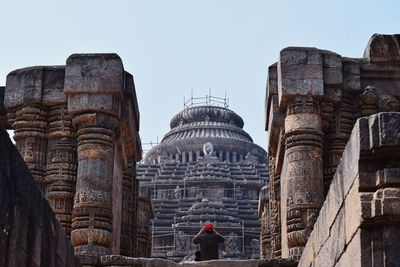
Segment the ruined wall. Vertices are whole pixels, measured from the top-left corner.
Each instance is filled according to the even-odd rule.
[[[10,140],[6,131],[1,126],[0,133],[0,242],[0,266],[46,266],[73,267],[81,266],[74,254],[71,244],[59,222],[55,217],[47,201],[43,198],[39,188],[19,153]]]
[[[346,146],[341,161],[333,178],[329,191],[299,263],[299,266],[397,266],[400,261],[400,256],[398,252],[398,244],[400,236],[400,137],[400,112],[389,112],[387,113],[380,113],[359,119],[355,125],[350,139]]]
[[[400,111],[400,35],[376,35],[372,37],[365,50],[363,58],[347,58],[329,51],[312,48],[290,47],[281,51],[278,62],[270,66],[268,71],[266,109],[266,128],[269,133],[269,145],[268,149],[270,164],[268,207],[268,213],[259,213],[267,216],[261,239],[266,241],[268,233],[266,229],[270,229],[270,246],[263,245],[264,250],[270,248],[270,252],[265,251],[261,253],[264,257],[300,259],[303,250],[312,231],[338,165],[354,124],[358,118],[384,111]]]
[[[83,256],[88,255],[121,254],[135,257],[137,229],[134,224],[136,214],[137,192],[135,168],[137,162],[141,157],[141,147],[138,133],[139,127],[139,113],[134,84],[133,76],[124,70],[122,61],[117,54],[74,54],[68,58],[65,66],[41,66],[19,69],[8,74],[5,88],[0,88],[0,97],[5,108],[0,110],[0,123],[14,130],[14,139],[17,147],[28,167],[65,231],[70,237],[76,254]]]

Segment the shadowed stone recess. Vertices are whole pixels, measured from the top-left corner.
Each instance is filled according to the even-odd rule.
[[[0,266],[63,266],[67,267],[72,266],[81,266],[74,254],[70,241],[67,237],[59,223],[55,217],[52,210],[47,201],[43,198],[38,186],[21,156],[10,140],[6,131],[2,127],[0,130],[0,183]]]

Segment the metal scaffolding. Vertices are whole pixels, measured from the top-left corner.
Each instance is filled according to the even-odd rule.
[[[184,109],[189,108],[195,106],[210,105],[217,106],[221,106],[225,108],[229,108],[229,99],[227,98],[227,94],[225,90],[225,95],[223,98],[221,97],[212,96],[211,92],[211,88],[209,88],[209,94],[204,97],[194,97],[193,94],[193,89],[191,92],[191,96],[187,101],[185,97],[184,98]]]

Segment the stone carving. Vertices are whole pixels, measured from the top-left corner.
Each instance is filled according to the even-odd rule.
[[[16,144],[33,176],[51,205],[55,214],[65,231],[70,237],[76,254],[85,259],[88,254],[94,255],[120,253],[129,256],[139,256],[136,221],[138,200],[138,189],[135,171],[136,163],[141,157],[140,141],[138,137],[139,117],[132,75],[124,71],[121,59],[115,54],[74,54],[68,58],[65,66],[43,66],[26,68],[13,71],[7,77],[7,85],[4,91],[4,105],[8,123],[14,131]],[[147,253],[150,246],[149,232],[142,231],[141,253]],[[146,209],[142,222],[147,225],[151,215],[151,209]]]
[[[301,257],[298,266],[345,266],[349,265],[368,266],[375,266],[396,265],[399,259],[398,253],[393,249],[398,241],[395,238],[399,230],[399,211],[398,207],[400,202],[399,194],[400,190],[398,182],[392,183],[400,177],[399,160],[397,156],[400,152],[400,146],[390,141],[386,142],[385,133],[397,130],[400,123],[400,113],[396,112],[380,113],[358,119],[353,129],[352,135],[347,145],[323,206],[320,211],[315,227]],[[330,229],[329,235],[326,235],[326,229]],[[323,236],[326,242],[319,242]],[[348,240],[346,236],[356,237]],[[320,253],[325,250],[329,253]]]
[[[238,243],[238,239],[239,239],[237,234],[232,232],[233,233],[230,233],[228,237],[226,251],[228,254],[232,254],[240,252],[239,251]]]
[[[250,153],[251,152],[248,152],[245,157],[245,159],[249,161],[250,163],[254,164],[258,164],[259,162],[258,163],[258,158]]]
[[[28,137],[25,139],[24,156],[24,161],[28,163],[33,163],[34,161],[34,150],[35,138],[33,137]]]
[[[372,86],[367,86],[364,90],[360,97],[361,101],[361,115],[366,116],[373,114],[378,112],[378,96],[376,90],[376,88]]]
[[[213,154],[214,150],[214,148],[211,142],[206,142],[208,143],[205,143],[203,147],[203,151],[205,156],[211,156]]]
[[[264,250],[269,246],[265,243],[268,237],[265,233],[261,238],[261,255],[274,258],[285,257],[299,260],[318,217],[319,211],[329,190],[333,178],[347,143],[350,139],[351,131],[357,118],[381,112],[399,111],[400,106],[398,84],[400,77],[398,73],[399,35],[374,35],[368,44],[363,59],[346,58],[332,52],[313,48],[300,48],[290,47],[281,51],[279,61],[270,67],[267,85],[268,94],[266,99],[267,113],[267,127],[269,134],[269,143],[270,171],[268,206],[268,213],[260,206],[259,216],[263,218],[264,229],[271,228],[271,254]],[[390,143],[395,143],[396,133],[390,132]]]
[[[182,197],[181,190],[178,184],[174,190],[174,195],[175,199],[181,199]]]
[[[236,189],[235,187],[235,195],[236,199],[241,200],[243,196],[244,193],[241,187],[239,185]]]
[[[287,182],[287,216],[286,220],[287,226],[287,233],[289,253],[289,257],[298,258],[301,256],[302,248],[304,246],[311,231],[319,209],[323,201],[323,184],[322,161],[322,143],[321,120],[320,116],[319,103],[310,97],[296,97],[293,103],[288,106],[288,114],[285,121],[286,141],[285,161],[287,164],[285,175]]]
[[[182,231],[178,231],[175,236],[176,248],[177,251],[185,251],[187,250],[186,245],[186,236],[184,232]]]
[[[361,102],[360,106],[361,110],[360,112],[362,116],[367,116],[379,112],[396,111],[400,111],[400,100],[396,97],[392,95],[382,94],[378,94],[376,88],[370,85],[366,86],[363,92],[360,96],[360,100]]]

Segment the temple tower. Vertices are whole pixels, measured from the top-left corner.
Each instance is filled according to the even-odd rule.
[[[244,122],[240,116],[223,106],[211,105],[209,101],[207,105],[190,105],[173,117],[170,124],[171,130],[165,135],[160,144],[153,147],[146,155],[144,163],[138,165],[137,174],[140,184],[140,191],[142,195],[147,195],[153,199],[155,214],[153,230],[153,246],[152,255],[179,261],[185,256],[194,252],[195,248],[190,241],[206,221],[214,223],[219,232],[225,236],[229,244],[220,254],[226,258],[245,258],[258,257],[259,252],[258,241],[260,226],[257,216],[258,208],[258,196],[261,189],[267,182],[267,156],[265,150],[253,143],[251,137],[243,129]]]

